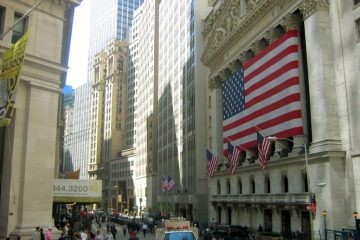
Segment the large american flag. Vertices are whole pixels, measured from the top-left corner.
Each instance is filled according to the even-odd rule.
[[[259,160],[261,168],[264,169],[268,160],[269,155],[271,148],[271,142],[260,133],[257,130],[258,154]]]
[[[285,138],[295,135],[303,135],[303,127],[301,111],[298,60],[298,38],[296,30],[290,30],[259,54],[246,63],[234,74],[227,80],[223,84],[223,145],[224,155],[228,154],[227,145],[229,139],[236,146],[240,146],[244,149],[255,148],[257,145],[256,125],[266,136],[270,135]]]
[[[165,192],[169,191],[175,186],[175,182],[173,178],[170,176],[166,176],[168,177],[163,177],[162,187],[162,191]]]
[[[213,177],[215,173],[217,168],[218,162],[219,161],[217,156],[216,156],[208,150],[206,151],[207,153],[207,161],[208,159],[207,165],[207,169],[208,175],[209,177]]]

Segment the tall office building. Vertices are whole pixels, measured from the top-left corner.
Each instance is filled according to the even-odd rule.
[[[159,38],[158,89],[158,114],[159,118],[158,125],[158,181],[162,182],[162,177],[170,175],[176,183],[170,194],[161,190],[160,184],[157,185],[158,201],[162,209],[201,223],[207,222],[207,198],[207,181],[205,156],[206,148],[206,116],[203,112],[206,106],[205,91],[206,93],[205,68],[199,60],[203,49],[202,28],[203,17],[209,9],[206,1],[182,0],[166,0],[160,2],[159,15]]]
[[[126,40],[129,26],[131,26],[131,20],[133,12],[142,2],[142,0],[133,0],[125,1],[115,0],[103,1],[97,0],[91,2],[90,30],[89,39],[88,76],[88,82],[75,90],[74,119],[72,138],[74,146],[72,150],[71,155],[74,170],[81,168],[80,178],[89,178],[88,170],[92,171],[92,178],[94,178],[94,167],[90,168],[88,161],[91,153],[90,146],[90,132],[94,123],[91,113],[92,108],[91,103],[95,94],[92,84],[93,82],[95,58],[97,54],[106,49],[112,43],[116,40]]]
[[[133,28],[134,30],[133,35],[135,40],[130,51],[134,68],[135,78],[137,81],[136,89],[137,93],[136,102],[136,156],[134,177],[136,202],[137,209],[141,212],[145,208],[149,210],[153,208],[157,201],[156,196],[158,192],[156,190],[157,182],[157,133],[158,103],[157,93],[158,73],[157,69],[158,63],[158,37],[159,1],[155,1],[145,1],[141,8],[135,20]]]
[[[88,78],[92,78],[92,73],[91,73],[94,62],[95,55],[107,47],[110,43],[116,39],[124,41],[128,40],[128,31],[132,23],[133,11],[137,9],[141,4],[143,0],[97,0],[91,2],[90,30],[89,45],[89,59],[88,72],[89,70]]]

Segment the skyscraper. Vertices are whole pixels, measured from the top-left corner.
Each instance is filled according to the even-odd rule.
[[[158,119],[158,182],[162,176],[170,175],[175,180],[176,184],[171,191],[176,194],[163,193],[159,183],[157,188],[159,205],[165,210],[187,218],[192,221],[197,221],[201,224],[207,222],[207,195],[207,182],[205,154],[206,150],[206,116],[203,112],[206,105],[206,78],[205,74],[206,70],[199,60],[204,44],[202,37],[202,23],[205,12],[209,10],[207,1],[185,0],[166,0],[160,2],[159,15],[159,44],[158,85]]]
[[[133,35],[139,35],[132,47],[131,51],[132,61],[135,66],[135,77],[138,76],[136,88],[137,95],[136,98],[136,122],[136,152],[135,171],[134,176],[136,204],[140,213],[145,206],[148,210],[155,205],[157,200],[156,197],[157,193],[156,189],[157,183],[157,137],[158,101],[157,97],[158,87],[158,38],[159,0],[153,1],[145,1],[141,8],[141,12],[137,16],[134,28]]]
[[[125,149],[125,135],[126,121],[125,117],[126,109],[125,105],[126,101],[128,58],[128,30],[132,23],[132,18],[133,12],[142,2],[142,0],[129,0],[127,1],[114,0],[110,1],[93,1],[91,8],[88,74],[88,81],[91,85],[91,95],[90,120],[89,129],[90,133],[89,156],[90,161],[88,170],[91,179],[103,179],[103,207],[113,207],[112,199],[115,192],[113,191],[115,186],[119,187],[120,192],[125,191],[115,179],[111,177],[110,161],[116,159],[121,156],[121,151]]]

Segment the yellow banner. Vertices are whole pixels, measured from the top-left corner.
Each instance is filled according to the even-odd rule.
[[[15,93],[16,87],[18,83],[21,70],[29,37],[29,32],[26,32],[8,51],[4,52],[2,65],[0,77],[0,127],[4,127],[10,124],[11,118],[13,114],[15,101]]]

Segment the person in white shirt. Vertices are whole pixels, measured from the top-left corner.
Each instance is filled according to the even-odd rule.
[[[144,239],[146,237],[147,229],[148,228],[146,223],[145,222],[142,226],[142,228]]]

